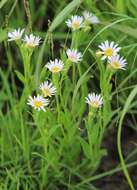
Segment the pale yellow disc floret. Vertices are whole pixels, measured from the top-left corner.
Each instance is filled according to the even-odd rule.
[[[113,55],[113,49],[111,48],[107,48],[104,53],[107,57],[109,57]]]
[[[48,97],[47,96],[51,97],[51,93],[49,89],[47,88],[43,89],[43,91],[44,97]]]
[[[58,73],[60,70],[60,68],[56,66],[55,65],[52,69],[53,74],[54,73]]]
[[[78,21],[74,21],[72,24],[72,28],[75,29],[79,29],[80,27],[80,23]]]
[[[40,108],[42,105],[43,107],[43,102],[42,101],[34,100],[34,103],[35,107]]]
[[[116,62],[112,62],[111,65],[113,68],[117,69],[121,68],[121,67],[120,63],[115,61]]]

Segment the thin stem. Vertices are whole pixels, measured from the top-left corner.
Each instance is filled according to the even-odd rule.
[[[27,0],[22,1],[24,2],[24,6],[26,14],[28,21],[28,23],[29,31],[32,32],[32,21],[30,8],[29,3],[29,1]]]
[[[110,170],[106,172],[93,176],[90,178],[88,178],[84,180],[81,181],[83,182],[81,182],[77,185],[75,186],[78,187],[79,187],[83,185],[84,184],[86,184],[92,181],[95,181],[102,178],[112,175],[121,171],[122,171],[122,167],[117,167],[115,168]],[[129,168],[137,165],[137,161],[127,164],[127,168]]]
[[[30,51],[23,47],[21,47],[20,50],[22,55],[24,68],[24,74],[25,80],[24,87],[21,98],[20,103],[20,105],[21,109],[24,104],[25,104],[26,98],[30,94],[31,88],[30,82],[31,76],[30,64],[31,56],[33,52],[31,49]]]
[[[57,108],[58,116],[58,122],[60,119],[59,120],[60,116],[60,110],[59,97],[60,91],[59,78],[58,74],[53,74],[52,76],[53,82],[57,89],[57,92],[55,97],[56,99]]]
[[[117,139],[117,143],[118,151],[121,163],[122,168],[126,178],[131,190],[135,190],[135,188],[134,187],[131,179],[126,166],[122,153],[121,146],[121,138],[122,128],[122,124],[120,123],[118,130]]]

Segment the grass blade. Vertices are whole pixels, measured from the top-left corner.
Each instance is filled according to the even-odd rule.
[[[57,16],[53,21],[49,29],[49,32],[53,32],[55,29],[55,28],[59,26],[62,21],[66,18],[67,18],[68,15],[78,6],[82,3],[82,0],[74,0],[66,6]]]
[[[121,164],[123,171],[128,183],[131,190],[135,190],[134,186],[131,179],[127,169],[127,167],[124,160],[122,153],[121,144],[121,140],[122,126],[123,120],[125,116],[132,101],[136,95],[137,93],[137,85],[131,92],[127,99],[127,101],[125,103],[124,109],[123,109],[119,124],[117,138],[117,143],[118,151],[121,163]]]

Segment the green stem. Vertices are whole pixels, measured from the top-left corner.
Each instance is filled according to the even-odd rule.
[[[25,80],[26,84],[28,87],[29,88],[28,84],[29,86],[29,83],[31,74],[30,67],[30,61],[31,55],[25,55],[27,54],[23,55],[24,69]]]
[[[117,167],[115,168],[110,170],[106,172],[93,176],[84,180],[80,180],[83,182],[81,182],[77,185],[74,187],[79,187],[85,184],[90,183],[93,181],[95,181],[108,176],[114,175],[114,174],[119,172],[123,170],[122,169],[121,167]],[[129,168],[137,165],[137,161],[134,161],[134,162],[127,164],[127,168]]]
[[[62,82],[64,79],[67,75],[70,68],[72,64],[72,62],[68,59],[67,59],[64,65],[65,65],[65,68],[62,73],[61,80]]]
[[[118,151],[119,155],[122,168],[128,183],[131,190],[135,190],[135,188],[134,187],[131,179],[126,166],[122,153],[121,146],[121,138],[122,128],[122,124],[120,123],[118,130],[117,139],[117,143]]]
[[[24,87],[20,102],[20,107],[22,108],[25,103],[26,99],[30,93],[31,91],[31,87],[30,83],[31,79],[31,75],[30,64],[31,56],[33,52],[33,50],[29,50],[25,48],[27,47],[20,47],[21,54],[22,54],[24,69],[24,74],[25,80]]]
[[[60,109],[59,98],[60,90],[59,79],[59,75],[57,74],[53,74],[52,76],[53,82],[57,89],[57,92],[55,97],[56,99],[57,108],[58,118],[58,122],[60,119],[59,120],[60,116]]]
[[[78,38],[78,31],[74,31],[72,34],[72,36],[71,49],[75,48],[73,49],[77,49],[78,43],[77,36]]]
[[[41,138],[42,136],[43,146],[44,144],[43,148],[46,155],[47,151],[47,145],[48,147],[47,143],[47,138],[48,140],[47,136],[45,140],[45,130],[42,129],[42,125],[40,123],[40,119],[41,121],[40,116],[40,112],[38,112],[34,110],[33,116],[34,114],[34,120],[38,128],[38,130],[40,134]]]
[[[93,145],[91,136],[92,130],[92,128],[94,124],[93,125],[93,121],[95,112],[94,108],[92,111],[92,108],[89,112],[87,120],[87,130],[88,140],[90,148],[90,152],[92,156],[94,156],[93,152],[92,143]],[[90,159],[93,160],[93,158]]]
[[[72,69],[72,81],[74,86],[75,86],[76,80],[76,71],[75,64],[73,64]]]

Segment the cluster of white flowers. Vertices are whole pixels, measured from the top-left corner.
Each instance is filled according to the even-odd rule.
[[[31,48],[36,48],[34,47],[39,46],[40,42],[41,42],[41,38],[33,35],[34,34],[26,35],[25,35],[23,39],[22,37],[23,35],[25,30],[24,29],[20,29],[20,28],[18,29],[13,30],[15,31],[9,32],[8,33],[8,41],[17,41],[21,40],[25,45],[26,47]]]
[[[79,16],[75,15],[71,17],[71,18],[66,21],[67,26],[73,30],[71,31],[79,30],[77,29],[85,28],[91,24],[96,24],[100,23],[100,22],[97,16],[94,15],[94,14],[87,11],[84,11],[83,14],[83,16]],[[96,108],[100,108],[103,104],[103,98],[101,97],[102,96],[94,93],[90,93],[92,94],[88,94],[88,96],[86,98],[86,103],[87,103],[92,107]],[[82,55],[79,51],[78,53],[77,50],[71,49],[73,50],[68,49],[66,53],[68,57],[69,60],[76,63],[80,61],[81,61]]]
[[[127,64],[126,60],[118,54],[121,48],[116,44],[114,42],[110,42],[107,40],[99,45],[99,51],[97,51],[97,55],[100,55],[102,60],[103,60],[107,59],[109,66],[114,69],[124,69],[126,64]],[[56,87],[51,83],[49,81],[45,81],[40,85],[40,89],[42,93],[42,95],[37,94],[39,95],[32,97],[30,95],[27,104],[32,106],[35,109],[39,111],[40,110],[44,110],[45,112],[45,106],[49,105],[49,100],[46,98],[51,98],[51,96],[55,95],[56,91]],[[98,18],[94,14],[87,11],[83,11],[83,16],[79,16],[75,15],[66,21],[67,26],[73,30],[73,31],[85,27],[85,25],[96,24],[100,22]],[[8,33],[8,41],[17,41],[22,40],[25,45],[25,46],[29,48],[33,48],[39,45],[41,41],[41,37],[37,37],[32,34],[28,35],[25,35],[23,39],[22,37],[24,33],[24,29],[20,29],[20,28]],[[63,70],[65,66],[61,59],[56,59],[54,60],[50,60],[45,66],[48,70],[54,74],[58,74],[59,73]],[[102,107],[103,103],[103,99],[101,95],[99,94],[91,93],[86,97],[86,101],[90,106],[94,108],[98,108]],[[69,61],[69,62],[76,63],[80,62],[82,59],[82,54],[80,51],[79,53],[77,49],[67,49],[66,54]]]
[[[81,28],[85,28],[85,27],[90,25],[92,24],[96,24],[100,23],[100,22],[97,16],[96,17],[93,13],[86,11],[84,11],[83,14],[83,16],[74,15],[69,19],[66,21],[67,26],[73,30],[73,31],[77,30]]]
[[[54,74],[58,74],[60,72],[64,69],[64,64],[61,60],[57,59],[56,59],[53,61],[51,60],[44,66],[50,70],[48,71],[50,71]],[[68,58],[69,61],[73,63],[77,63],[81,61],[82,59],[82,53],[77,51],[77,49],[67,49],[66,54]]]
[[[113,42],[109,42],[108,40],[102,43],[98,46],[100,50],[98,52],[97,50],[97,55],[101,55],[102,56],[101,59],[103,60],[107,59],[109,66],[110,67],[113,69],[117,70],[118,69],[125,69],[126,63],[127,65],[126,59],[125,59],[118,54],[121,48],[116,44],[112,41]],[[88,94],[88,96],[86,98],[86,103],[87,103],[92,107],[96,108],[100,108],[103,104],[103,99],[101,95],[100,94],[98,95],[94,93],[90,93],[92,94]]]
[[[98,52],[97,50],[97,55],[101,55],[102,56],[101,59],[103,60],[107,59],[108,63],[110,67],[116,70],[119,69],[125,69],[125,67],[127,63],[126,59],[125,59],[118,54],[121,48],[117,45],[119,44],[115,44],[112,40],[112,42],[109,42],[108,40],[102,43],[98,46],[100,50]]]
[[[49,98],[54,95],[55,95],[56,91],[56,87],[51,83],[50,84],[47,80],[40,85],[40,90],[42,91],[42,95],[40,95],[32,97],[30,96],[27,104],[32,106],[35,109],[39,111],[41,110],[45,111],[44,105],[45,106],[47,106],[49,102],[49,100],[45,98],[49,97]],[[57,59],[53,60],[55,61],[50,60],[45,66],[50,71],[54,74],[58,74],[59,73],[63,70],[64,66],[64,64],[61,60]],[[75,49],[68,49],[66,52],[68,59],[70,62],[77,63],[82,60],[82,54]]]
[[[42,90],[42,95],[37,94],[39,95],[32,97],[33,96],[29,96],[29,98],[27,104],[31,106],[35,109],[39,111],[41,110],[46,111],[45,109],[45,105],[46,107],[49,103],[49,99],[46,98],[51,98],[51,96],[55,95],[56,91],[56,87],[51,83],[48,81],[46,81],[42,83],[39,88],[40,88],[41,92]]]

